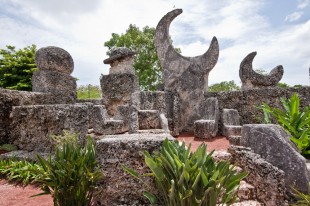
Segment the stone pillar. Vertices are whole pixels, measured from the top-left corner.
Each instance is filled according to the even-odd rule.
[[[102,95],[103,103],[106,107],[107,111],[110,116],[115,116],[118,106],[125,105],[129,105],[131,99],[131,95],[136,91],[139,91],[139,83],[132,66],[134,55],[135,53],[124,47],[120,47],[113,50],[109,58],[104,60],[104,64],[110,64],[111,67],[108,75],[102,75],[100,81],[102,91]]]
[[[70,75],[74,69],[74,64],[73,60],[71,56],[68,52],[61,48],[52,46],[48,47],[44,47],[40,49],[36,52],[35,59],[36,64],[39,70],[33,73],[32,82],[32,92],[38,92],[49,93],[53,94],[55,102],[54,103],[76,103],[76,79]]]

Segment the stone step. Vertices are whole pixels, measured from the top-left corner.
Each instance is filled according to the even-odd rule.
[[[237,135],[231,135],[233,136],[229,136],[228,139],[230,144],[233,145],[240,145],[240,141],[241,137],[239,134],[239,136]]]
[[[241,134],[241,128],[243,128],[239,125],[224,125],[223,131],[223,135],[227,137],[234,136],[240,136]]]

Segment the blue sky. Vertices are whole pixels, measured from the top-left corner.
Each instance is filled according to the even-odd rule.
[[[37,44],[38,48],[48,46],[57,46],[66,49],[72,56],[76,65],[72,76],[79,78],[78,85],[94,84],[99,85],[100,74],[108,74],[109,65],[105,65],[101,62],[107,58],[106,53],[107,49],[102,44],[111,38],[111,33],[124,33],[130,24],[135,24],[141,28],[145,26],[156,27],[161,17],[174,8],[182,8],[184,12],[171,23],[170,31],[174,46],[181,48],[183,56],[195,56],[204,53],[208,48],[213,35],[218,38],[220,47],[220,57],[218,63],[210,73],[209,84],[233,80],[240,85],[239,66],[243,58],[252,51],[259,52],[253,62],[253,68],[261,68],[269,72],[272,68],[282,64],[284,68],[284,75],[282,81],[291,85],[300,84],[309,85],[310,49],[310,0],[224,0],[220,1],[204,0],[104,0],[43,0],[0,0],[0,48],[5,48],[5,45],[13,45],[20,48],[33,44]]]

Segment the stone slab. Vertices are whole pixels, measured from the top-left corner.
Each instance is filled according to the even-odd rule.
[[[170,141],[174,139],[166,134],[125,134],[123,135],[107,135],[97,142],[96,147],[99,162],[103,169],[106,175],[103,184],[99,185],[98,191],[100,192],[95,201],[101,203],[97,205],[149,205],[148,201],[144,198],[142,194],[144,190],[143,185],[128,174],[122,169],[121,164],[136,170],[140,174],[148,172],[147,167],[144,162],[144,151],[151,153],[159,150],[164,138],[169,137]],[[145,177],[144,182],[152,189],[151,192],[155,192],[154,184],[150,177]]]
[[[240,146],[250,147],[254,152],[258,154],[267,161],[273,165],[284,171],[285,175],[285,182],[287,191],[291,191],[291,186],[305,193],[309,192],[308,191],[308,186],[309,180],[308,173],[306,165],[306,161],[304,157],[300,155],[293,143],[290,140],[290,136],[285,132],[283,128],[278,125],[249,124],[242,126],[242,137],[240,140]]]
[[[79,134],[80,139],[84,139],[88,130],[88,109],[86,105],[69,105],[64,104],[60,105],[43,105],[21,106],[14,106],[11,115],[10,133],[11,141],[20,149],[29,151],[50,152],[53,148],[50,136],[51,134],[58,135],[63,134],[63,130],[67,130]]]

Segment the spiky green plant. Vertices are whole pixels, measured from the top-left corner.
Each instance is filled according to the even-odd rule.
[[[165,139],[159,153],[151,155],[147,152],[145,152],[145,162],[151,171],[150,175],[154,177],[156,186],[159,193],[158,197],[148,192],[144,192],[144,196],[154,205],[159,201],[166,206],[201,206],[203,205],[214,206],[218,204],[224,204],[229,205],[235,201],[237,197],[237,190],[240,184],[240,180],[241,180],[248,175],[244,172],[239,174],[234,170],[234,166],[230,165],[228,161],[223,161],[217,164],[211,156],[213,153],[207,154],[206,145],[204,144],[200,145],[194,153],[190,152],[191,144],[187,149],[184,142],[180,146],[178,141],[174,141],[172,142]],[[123,166],[124,169],[133,176],[141,181],[143,181],[138,173],[127,167]]]
[[[264,114],[265,123],[270,123],[270,115],[274,117],[277,121],[279,125],[283,127],[291,136],[291,141],[295,142],[302,155],[306,156],[306,157],[310,155],[310,107],[306,107],[302,112],[300,109],[300,100],[297,94],[295,93],[288,99],[281,98],[282,105],[284,110],[282,110],[279,108],[275,108],[268,106],[265,102],[259,107],[263,110]]]
[[[86,147],[82,147],[78,144],[71,141],[64,143],[62,147],[56,147],[55,155],[52,159],[51,155],[47,160],[38,154],[38,163],[42,168],[42,170],[37,171],[37,177],[36,182],[40,183],[44,185],[42,194],[50,194],[53,196],[54,206],[87,206],[91,205],[93,198],[96,184],[103,176],[102,172],[96,167],[97,162],[95,148],[93,140],[89,137],[85,146]]]
[[[0,175],[3,175],[11,181],[15,181],[20,182],[25,185],[26,185],[34,181],[37,177],[37,175],[32,171],[37,170],[41,170],[42,168],[37,164],[32,162],[24,161],[26,160],[21,161],[9,160],[1,160],[0,163]]]

